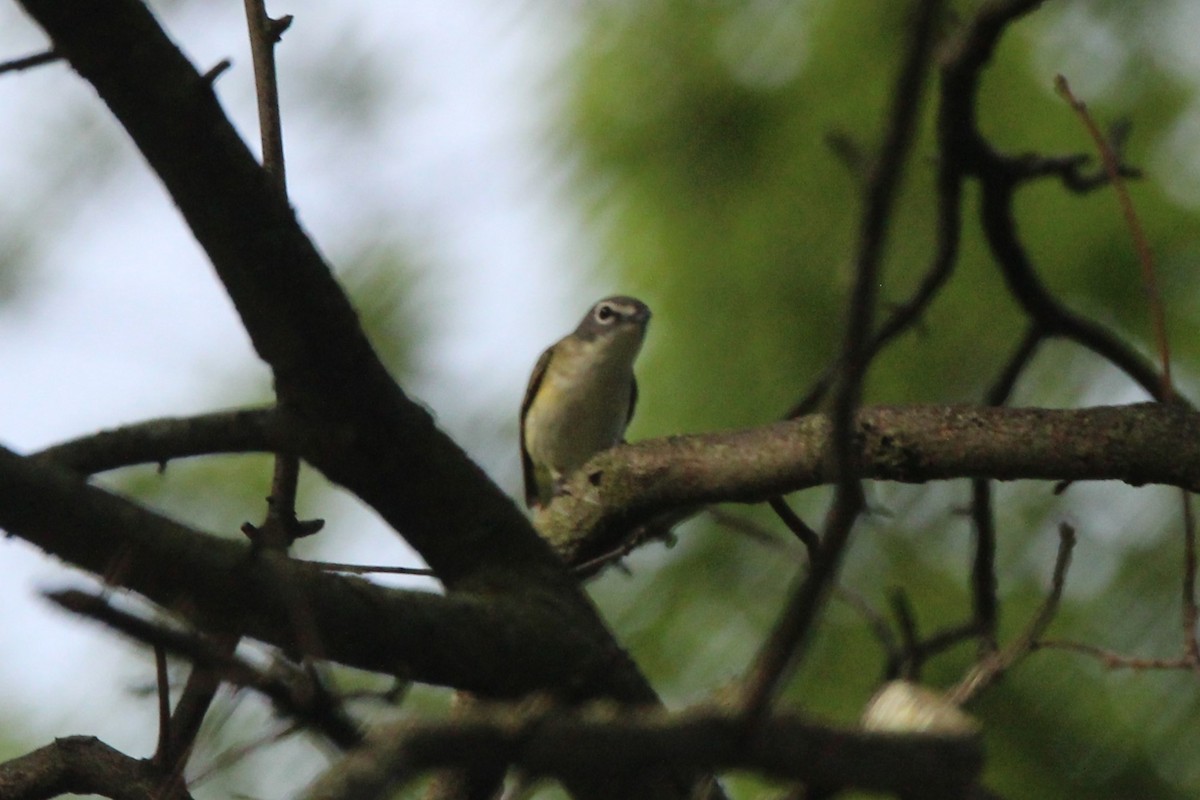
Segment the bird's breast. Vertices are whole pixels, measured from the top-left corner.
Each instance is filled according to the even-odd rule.
[[[549,368],[527,413],[525,424],[525,445],[533,461],[547,466],[556,476],[563,476],[575,470],[597,453],[620,442],[626,426],[632,390],[633,375],[631,370],[601,363],[573,369]]]

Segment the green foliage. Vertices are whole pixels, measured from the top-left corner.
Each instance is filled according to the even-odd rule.
[[[575,187],[630,291],[644,294],[657,313],[642,371],[643,400],[633,433],[643,436],[754,424],[775,418],[800,397],[839,347],[864,184],[883,127],[909,5],[859,1],[781,4],[651,1],[590,6],[586,33],[575,55],[563,145],[580,165]],[[1005,796],[1173,797],[1195,792],[1200,778],[1179,764],[1179,724],[1195,722],[1195,689],[1181,688],[1183,704],[1135,715],[1130,709],[1183,677],[1145,672],[1117,679],[1083,656],[1038,652],[971,709],[985,721],[991,757],[988,780]],[[998,488],[999,568],[1006,640],[1025,626],[1047,589],[1059,519],[1074,519],[1081,528],[1075,569],[1082,591],[1068,578],[1068,603],[1053,633],[1137,653],[1174,654],[1178,648],[1178,501],[1174,494],[1072,490],[1056,498],[1042,485]],[[1126,152],[1130,164],[1153,165],[1195,90],[1147,59],[1172,4],[1064,4],[1019,23],[1006,35],[982,86],[980,127],[997,147],[1010,153],[1091,154],[1091,144],[1071,110],[1052,93],[1053,71],[1071,66],[1073,84],[1098,87],[1092,110],[1101,124],[1124,118],[1134,124]],[[598,597],[637,656],[670,699],[686,703],[738,678],[748,664],[799,570],[799,546],[776,531],[789,556],[705,522],[685,530],[675,551],[633,558],[633,579],[607,575],[597,586]],[[868,380],[868,402],[979,402],[1027,327],[981,239],[974,188],[968,184],[962,249],[955,274],[916,330],[902,337],[874,364]],[[966,485],[878,491],[882,511],[862,525],[843,575],[845,585],[886,614],[888,593],[903,588],[925,633],[966,619],[971,528],[958,510],[970,499]],[[1103,322],[1147,352],[1154,349],[1133,246],[1110,189],[1078,197],[1048,180],[1022,189],[1018,202],[1020,232],[1046,285],[1072,308]],[[882,650],[862,618],[835,603],[787,700],[828,718],[853,721],[881,675]],[[934,87],[892,227],[881,293],[883,306],[904,301],[929,267],[934,239]],[[1189,330],[1200,217],[1162,189],[1152,173],[1130,186],[1158,260],[1171,328]],[[1048,344],[1018,388],[1020,403],[1059,405],[1103,401],[1103,392],[1129,391],[1078,347]],[[928,665],[926,681],[946,687],[959,677],[974,653],[963,646]],[[1176,368],[1195,364],[1197,340],[1175,335]],[[1118,51],[1085,49],[1072,36],[1108,34]],[[823,497],[791,499],[812,523],[820,519]],[[766,796],[768,789],[754,780],[738,779],[736,797]],[[779,529],[769,516],[751,512],[760,525]]]

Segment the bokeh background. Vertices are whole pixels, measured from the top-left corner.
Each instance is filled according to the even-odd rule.
[[[297,17],[277,50],[290,190],[301,220],[337,270],[395,375],[514,497],[519,494],[515,413],[533,360],[604,293],[641,295],[656,312],[639,370],[642,394],[630,439],[752,425],[776,420],[824,369],[839,341],[865,164],[873,153],[904,36],[907,4],[875,0],[560,2],[524,0],[334,4],[293,1],[268,10]],[[61,64],[0,77],[0,443],[25,452],[89,431],[155,416],[188,414],[268,399],[270,383],[209,267],[163,191],[89,87]],[[1129,159],[1146,173],[1131,189],[1157,256],[1179,382],[1195,398],[1200,253],[1200,5],[1184,0],[1049,2],[1006,34],[982,85],[981,124],[994,144],[1014,152],[1087,153],[1090,143],[1051,85],[1061,72],[1102,122],[1130,121]],[[1088,657],[1039,651],[972,707],[987,730],[988,783],[1007,797],[1184,798],[1200,793],[1199,690],[1190,673],[1110,671]],[[1051,633],[1146,657],[1178,654],[1181,537],[1177,493],[1162,488],[1079,483],[1057,497],[1046,483],[1020,482],[996,487],[1003,635],[1019,631],[1046,592],[1062,520],[1080,534],[1063,609]],[[738,679],[802,564],[800,547],[762,509],[729,507],[768,539],[704,519],[687,524],[673,547],[652,546],[589,585],[610,622],[672,707],[705,700]],[[156,727],[149,653],[48,607],[41,590],[93,584],[16,539],[0,541],[0,757],[11,757],[65,734],[94,734],[136,756],[152,751]],[[888,350],[868,377],[869,403],[978,403],[1025,329],[970,218],[975,195],[968,189],[963,251],[955,276],[919,327]],[[875,484],[842,583],[885,614],[892,593],[904,591],[924,632],[961,621],[968,612],[969,486],[955,482],[920,487]],[[1048,181],[1021,192],[1018,223],[1040,271],[1058,296],[1150,353],[1148,317],[1127,232],[1109,191],[1076,198]],[[226,696],[195,761],[197,797],[287,797],[328,764],[329,753],[300,737],[269,745],[259,740],[282,727],[254,697]],[[202,528],[235,536],[242,521],[261,519],[270,460],[241,456],[120,472],[101,482]],[[836,602],[786,700],[837,722],[853,722],[880,677],[885,655],[858,611]],[[151,4],[175,40],[202,70],[228,57],[235,65],[217,81],[219,96],[249,142],[257,143],[252,76],[241,3],[176,0]],[[357,502],[306,473],[300,514],[327,518],[327,530],[299,548],[309,558],[419,567],[419,559]],[[1058,407],[1143,400],[1126,379],[1076,346],[1047,345],[1018,386],[1015,403]],[[896,215],[880,298],[902,302],[927,267],[933,240],[929,112]],[[0,4],[0,60],[43,50],[45,39],[13,3]],[[948,686],[971,661],[966,645],[928,665],[926,682]],[[778,788],[738,775],[729,784],[737,798],[770,797]],[[446,693],[416,689],[404,709],[436,714]],[[828,495],[817,489],[790,499],[815,524]],[[374,677],[336,672],[341,687],[384,688]],[[396,713],[380,703],[365,703],[364,715]],[[968,16],[979,3],[956,2],[954,15]]]

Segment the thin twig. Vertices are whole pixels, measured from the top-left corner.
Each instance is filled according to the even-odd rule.
[[[305,673],[280,661],[268,674],[228,651],[219,643],[199,634],[151,621],[114,607],[103,597],[76,590],[49,592],[46,598],[69,611],[100,622],[134,639],[188,659],[224,680],[259,691],[273,701],[280,710],[311,725],[340,747],[349,748],[361,741],[362,732],[355,721],[346,716],[339,706],[308,681]]]
[[[1184,566],[1182,582],[1182,616],[1185,657],[1190,660],[1196,669],[1200,671],[1200,645],[1197,640],[1197,623],[1200,612],[1197,607],[1197,554],[1196,527],[1191,495],[1187,490],[1180,490],[1184,527]]]
[[[888,601],[900,635],[903,659],[900,665],[900,675],[906,679],[918,680],[921,666],[919,629],[915,613],[906,593],[898,588],[888,592]]]
[[[273,178],[280,192],[286,197],[286,186],[272,41],[267,37],[270,24],[261,0],[246,0],[246,11],[253,58],[263,152],[264,171]],[[251,539],[255,546],[284,553],[305,528],[296,518],[295,508],[299,474],[299,459],[293,454],[275,453],[272,482],[265,519],[260,526],[244,525],[242,529]],[[177,740],[173,746],[173,756],[182,768],[224,677],[212,667],[197,663],[190,674],[172,719]],[[223,655],[232,659],[238,643],[237,636],[221,636],[216,643]]]
[[[252,54],[264,171],[272,178],[281,194],[288,195],[274,49],[281,33],[290,23],[290,16],[276,22],[267,15],[264,0],[245,0],[244,4]],[[299,459],[293,455],[276,454],[266,520],[261,526],[247,531],[256,544],[285,551],[301,533],[303,526],[296,518],[295,510],[300,466]]]
[[[347,563],[316,561],[309,561],[301,559],[295,559],[325,571],[353,574],[395,574],[417,576],[435,576],[434,572],[427,568],[387,566],[360,565]]]
[[[820,546],[820,536],[800,517],[795,513],[782,496],[776,496],[769,499],[768,503],[771,508],[794,535],[800,540],[807,550],[811,562],[816,555]]]
[[[750,727],[756,725],[764,716],[802,652],[812,625],[833,583],[852,528],[865,501],[855,465],[853,431],[864,378],[869,362],[868,342],[873,324],[879,267],[891,219],[892,209],[915,133],[926,78],[942,8],[942,0],[925,0],[918,8],[905,58],[892,93],[892,105],[879,163],[867,187],[847,329],[844,340],[841,378],[832,413],[832,470],[838,484],[818,556],[812,560],[809,573],[796,590],[757,657],[746,680],[743,707],[744,718]]]
[[[201,77],[202,81],[211,88],[218,78],[226,72],[232,67],[232,62],[229,58],[224,58],[215,63],[212,67],[205,71]]]
[[[1171,374],[1170,346],[1166,327],[1164,302],[1159,288],[1152,250],[1123,178],[1120,161],[1082,101],[1075,96],[1065,76],[1057,75],[1055,81],[1056,90],[1069,104],[1084,126],[1100,154],[1105,171],[1116,195],[1123,217],[1135,246],[1160,359],[1161,379],[1160,399],[1168,403],[1176,397]],[[1197,564],[1196,529],[1190,495],[1185,490],[1181,495],[1184,530],[1184,568],[1182,584],[1182,620],[1185,656],[1200,669],[1200,645],[1197,640],[1196,624],[1200,613],[1197,606],[1196,587]]]
[[[13,59],[8,61],[0,62],[0,74],[24,70],[61,60],[62,56],[52,49],[47,51]]]
[[[248,757],[305,729],[299,723],[293,722],[275,731],[265,733],[253,740],[228,749],[215,756],[205,768],[197,772],[189,781],[189,788],[194,789],[213,778],[230,769]]]
[[[642,546],[651,542],[662,542],[669,547],[675,542],[674,526],[698,513],[697,507],[690,506],[675,509],[656,516],[646,522],[635,527],[622,537],[616,546],[594,557],[580,561],[568,560],[573,574],[582,580],[593,577],[610,565],[617,565],[624,570],[623,559]]]
[[[1065,580],[1076,539],[1074,528],[1064,522],[1059,528],[1060,539],[1049,593],[1023,633],[1000,652],[984,656],[946,696],[949,701],[957,705],[963,705],[993,683],[1020,659],[1036,647],[1039,639],[1056,615],[1065,585]]]
[[[264,170],[273,177],[281,191],[286,195],[286,178],[274,48],[282,32],[290,22],[290,16],[277,22],[267,15],[264,0],[244,0],[253,61]]]
[[[993,384],[985,394],[985,401],[988,405],[998,407],[1007,404],[1021,375],[1030,363],[1045,339],[1045,333],[1035,324],[1030,326],[1019,345],[1003,368]]]
[[[1146,658],[1128,655],[1087,643],[1065,640],[1044,639],[1035,643],[1034,649],[1053,649],[1079,653],[1098,659],[1107,669],[1154,670],[1194,670],[1195,666],[1192,660],[1186,657],[1162,658]]]
[[[995,567],[996,539],[996,529],[992,498],[991,481],[983,478],[973,478],[971,482],[971,517],[973,525],[975,549],[971,563],[970,580],[972,599],[972,615],[984,649],[992,651],[996,648],[999,605]]]
[[[1151,316],[1154,333],[1160,357],[1162,398],[1168,400],[1173,396],[1174,390],[1172,381],[1170,352],[1165,320],[1164,306],[1156,275],[1151,248],[1124,181],[1119,160],[1082,101],[1078,100],[1071,90],[1067,78],[1058,74],[1055,79],[1056,90],[1071,106],[1092,139],[1101,157],[1105,171],[1117,197],[1124,218],[1134,242]]]
[[[975,553],[972,561],[971,580],[975,627],[985,652],[996,648],[999,611],[995,565],[996,533],[990,480],[975,477],[971,482],[972,493],[971,514],[975,535]],[[986,394],[985,401],[992,406],[1002,406],[1008,402],[1019,378],[1031,361],[1044,338],[1042,331],[1037,325],[1032,325]]]
[[[170,722],[171,712],[168,667],[166,650],[160,645],[156,644],[153,648],[155,657],[159,724],[156,752],[166,753],[170,745],[171,737],[171,727]]]
[[[968,639],[979,635],[979,629],[978,622],[973,618],[962,623],[947,626],[936,631],[918,643],[917,659],[922,662]]]
[[[886,655],[885,679],[896,678],[903,660],[902,648],[884,615],[870,604],[862,595],[840,584],[833,587],[833,598],[847,605],[861,616],[878,640]]]

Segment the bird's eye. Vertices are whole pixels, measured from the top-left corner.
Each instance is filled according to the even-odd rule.
[[[615,311],[609,304],[602,304],[596,311],[595,315],[597,320],[601,322],[607,322],[615,317]]]

